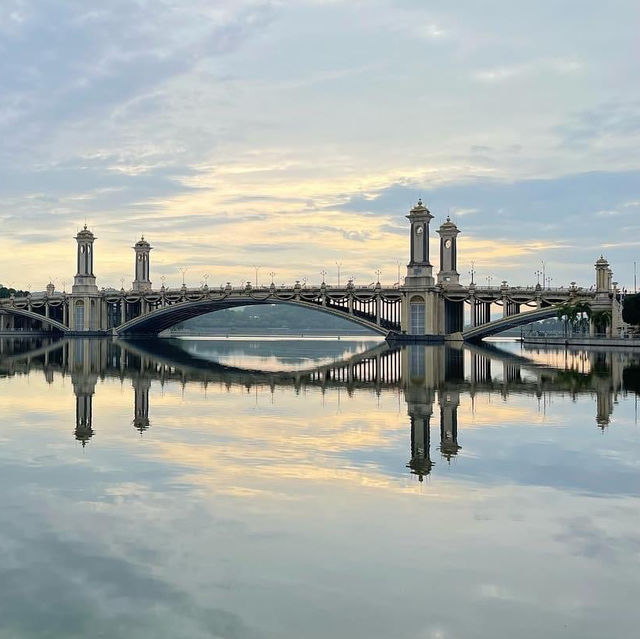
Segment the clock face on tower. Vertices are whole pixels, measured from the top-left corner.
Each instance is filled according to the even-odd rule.
[[[450,239],[446,239],[444,243],[445,248],[450,249],[452,245],[452,240]]]
[[[416,235],[422,235],[423,231],[423,227],[422,226],[418,226],[416,229]]]

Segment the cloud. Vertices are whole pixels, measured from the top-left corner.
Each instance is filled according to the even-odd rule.
[[[222,279],[242,276],[253,245],[264,254],[278,255],[269,246],[285,247],[286,263],[272,266],[292,281],[303,264],[318,272],[329,262],[342,260],[367,279],[379,267],[395,276],[397,260],[406,261],[405,213],[418,196],[428,197],[438,225],[449,211],[462,227],[461,260],[488,241],[504,247],[504,258],[495,264],[510,279],[526,279],[532,266],[512,263],[519,242],[559,253],[569,244],[585,252],[601,242],[596,213],[617,210],[640,197],[631,182],[640,166],[634,117],[636,102],[625,46],[633,35],[594,3],[569,19],[543,4],[533,12],[516,11],[506,2],[489,14],[470,1],[454,7],[445,2],[326,2],[194,1],[188,5],[172,0],[155,5],[119,1],[97,9],[78,1],[3,2],[2,24],[7,35],[0,40],[0,134],[4,137],[0,155],[0,267],[8,279],[39,278],[36,262],[43,246],[54,271],[73,273],[72,234],[86,220],[98,232],[97,263],[102,283],[114,283],[130,265],[130,242],[142,231],[158,246],[152,266],[159,275],[179,263],[217,267]],[[603,65],[618,71],[609,88],[591,95]],[[547,33],[545,52],[541,55],[535,25]],[[623,250],[613,258],[629,260]],[[517,78],[519,91],[509,88]]]
[[[517,77],[537,73],[554,73],[560,75],[570,74],[579,72],[583,67],[582,63],[574,59],[564,59],[539,59],[516,65],[504,66],[500,66],[476,71],[473,75],[474,79],[481,82],[493,83],[505,81]]]
[[[640,101],[614,103],[610,102],[603,103],[594,108],[586,109],[571,115],[567,122],[557,125],[552,131],[562,139],[564,144],[580,147],[588,147],[605,140],[615,143],[622,144],[640,138]]]

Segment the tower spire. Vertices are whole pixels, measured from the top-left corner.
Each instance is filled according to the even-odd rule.
[[[406,217],[410,220],[410,261],[407,267],[407,277],[409,281],[404,283],[415,285],[433,285],[432,266],[429,260],[429,226],[433,216],[429,210],[423,203],[422,198],[419,198],[417,203],[410,211]]]

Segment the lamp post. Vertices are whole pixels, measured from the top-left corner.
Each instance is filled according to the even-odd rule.
[[[342,263],[340,262],[335,262],[335,263],[337,267],[337,280],[338,288],[340,288],[340,276]]]
[[[541,270],[537,269],[534,273],[537,277],[537,284],[539,287],[540,283],[540,279],[543,274]]]
[[[376,275],[376,283],[378,284],[380,283],[381,271],[382,270],[378,269],[375,271]]]
[[[469,272],[469,273],[471,277],[471,284],[474,284],[475,272],[476,274],[475,267],[475,262],[473,259],[471,262],[471,268]]]
[[[178,269],[182,275],[182,285],[184,288],[185,284],[185,274],[187,270],[187,268],[185,267],[181,267]]]
[[[253,267],[255,271],[255,286],[258,287],[258,273],[261,267],[256,265],[253,266]]]
[[[269,274],[271,278],[271,285],[274,285],[274,278],[276,273],[272,271]]]
[[[322,276],[322,284],[325,284],[325,277],[327,273],[324,269],[320,272]]]

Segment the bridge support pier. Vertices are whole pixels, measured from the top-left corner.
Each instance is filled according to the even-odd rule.
[[[469,300],[470,304],[469,311],[469,322],[472,328],[476,326],[477,316],[477,302],[472,290]]]

